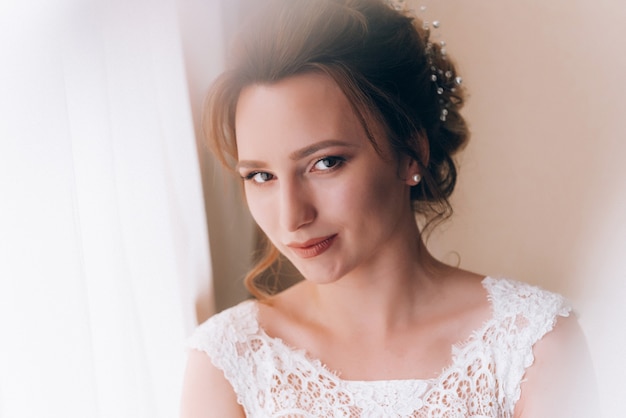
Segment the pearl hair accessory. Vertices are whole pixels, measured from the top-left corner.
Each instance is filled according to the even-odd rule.
[[[408,2],[405,0],[387,0],[387,3],[392,6],[396,10],[405,12],[408,11]]]
[[[442,26],[440,20],[434,20],[430,22],[422,18],[422,28],[426,33],[426,53],[431,72],[431,80],[435,85],[437,95],[441,96],[439,102],[441,108],[439,118],[441,122],[445,122],[449,113],[448,109],[453,103],[449,96],[444,94],[445,92],[454,93],[458,87],[462,82],[462,78],[451,71],[437,66],[433,58],[436,51],[430,38],[431,32],[431,27],[436,30]],[[388,4],[395,9],[407,15],[412,14],[414,11],[409,9],[408,0],[387,0]],[[447,60],[446,42],[442,40],[439,41],[439,53],[444,60]],[[420,5],[419,12],[424,13],[428,7]]]
[[[415,184],[413,185],[418,185],[421,180],[421,176],[417,173],[412,176],[412,179]]]

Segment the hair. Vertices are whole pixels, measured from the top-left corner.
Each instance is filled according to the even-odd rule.
[[[347,97],[373,146],[380,152],[380,141],[387,141],[396,157],[407,156],[417,162],[423,180],[411,189],[411,199],[415,212],[424,216],[426,228],[449,217],[453,211],[448,200],[456,184],[457,170],[452,156],[468,142],[469,134],[465,121],[459,112],[463,104],[463,90],[455,81],[456,73],[454,65],[439,43],[429,42],[429,32],[418,19],[395,9],[382,0],[269,0],[244,28],[233,45],[227,68],[214,82],[207,97],[204,123],[205,133],[213,151],[221,162],[232,171],[237,160],[235,114],[239,95],[243,88],[256,84],[271,84],[292,76],[308,72],[320,72],[332,77]],[[278,258],[278,251],[270,243],[245,279],[246,288],[255,296],[261,298],[268,295],[254,280]]]

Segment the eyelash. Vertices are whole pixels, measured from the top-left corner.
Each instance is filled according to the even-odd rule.
[[[327,156],[317,159],[313,165],[313,169],[319,163],[325,160],[329,160],[335,162],[335,165],[332,166],[322,170],[317,170],[319,171],[328,172],[333,171],[338,168],[342,166],[346,161],[347,160],[343,157],[339,156]]]
[[[270,180],[271,180],[271,178],[262,182],[257,182],[253,180],[256,175],[261,174],[265,174],[272,177],[273,179],[273,175],[269,173],[260,171],[254,171],[244,176],[241,178],[245,181],[250,181],[256,185],[262,185]]]
[[[250,181],[258,185],[262,185],[273,179],[273,175],[269,173],[261,171],[253,171],[241,177],[245,181]],[[311,170],[312,172],[317,164],[325,160],[329,160],[335,163],[334,165],[325,169],[314,171],[321,172],[331,172],[339,168],[346,162],[346,158],[339,156],[325,156],[316,160],[313,165]],[[272,177],[262,182],[255,182],[253,178],[259,174],[265,174]]]

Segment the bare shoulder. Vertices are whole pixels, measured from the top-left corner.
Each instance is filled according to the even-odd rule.
[[[448,317],[458,325],[454,328],[457,334],[457,338],[451,337],[451,341],[458,341],[459,336],[466,336],[472,333],[488,320],[492,315],[492,310],[487,291],[483,284],[485,276],[459,269],[455,269],[446,274],[441,276],[441,299],[437,298],[434,301],[439,305],[443,315]],[[433,310],[439,309],[436,305]]]
[[[443,289],[446,297],[454,301],[454,306],[465,309],[472,310],[480,310],[484,313],[490,311],[490,304],[487,291],[483,283],[485,276],[475,273],[459,269],[454,269],[442,276]]]
[[[452,284],[457,292],[464,293],[469,293],[471,295],[476,297],[485,296],[486,292],[483,283],[485,276],[477,273],[459,269],[455,269],[445,276],[446,281]]]
[[[193,349],[189,351],[188,360],[183,385],[181,405],[181,418],[201,418],[224,417],[229,418],[244,417],[243,408],[238,404],[236,395],[232,387],[221,371],[213,365],[208,355],[201,351]]]
[[[294,328],[301,324],[304,313],[308,308],[308,302],[310,298],[307,293],[309,284],[304,280],[279,293],[272,296],[265,300],[259,301],[258,306],[258,319],[260,327],[264,329],[269,335],[289,340],[289,335],[294,333]]]
[[[555,327],[536,343],[533,349],[534,363],[527,369],[521,389],[521,397],[516,406],[515,413],[515,418],[534,417],[532,418],[557,417],[580,418],[594,416],[598,416],[598,406],[597,391],[593,369],[585,337],[575,316],[571,315],[567,317],[558,317]]]

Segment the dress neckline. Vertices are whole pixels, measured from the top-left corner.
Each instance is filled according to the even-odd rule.
[[[450,373],[458,364],[460,356],[481,338],[493,324],[496,317],[491,288],[495,280],[488,275],[480,281],[486,291],[490,312],[489,317],[466,337],[460,341],[452,344],[450,348],[451,357],[448,364],[435,376],[431,378],[382,379],[368,380],[361,380],[343,379],[340,372],[330,369],[322,360],[311,355],[306,349],[293,347],[279,337],[270,336],[260,324],[259,319],[259,303],[256,299],[246,301],[251,307],[251,315],[250,319],[253,323],[257,335],[270,346],[276,346],[296,356],[305,363],[328,378],[336,382],[350,385],[367,386],[387,385],[392,386],[430,386]]]

